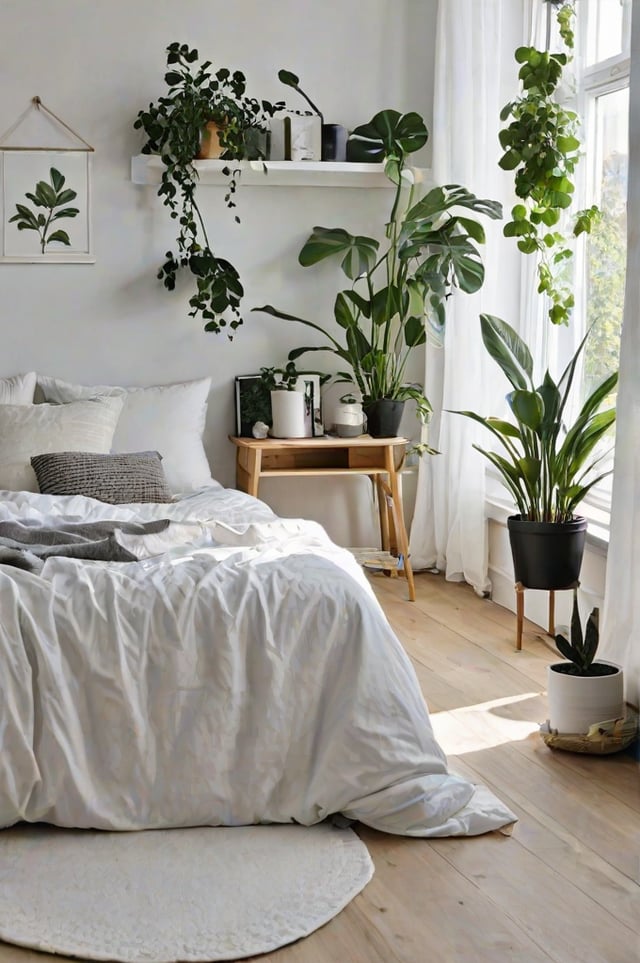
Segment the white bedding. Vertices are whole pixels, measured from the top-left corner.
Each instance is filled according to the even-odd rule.
[[[39,576],[0,564],[0,827],[22,820],[114,830],[292,821],[310,825],[337,811],[383,831],[420,836],[475,834],[498,828],[516,819],[489,791],[448,773],[445,757],[435,740],[414,671],[352,555],[334,545],[316,523],[277,518],[265,504],[239,492],[214,486],[164,505],[114,506],[83,498],[0,492],[0,519],[33,521],[171,518],[175,523],[160,535],[126,542],[141,561],[122,564],[49,558]]]

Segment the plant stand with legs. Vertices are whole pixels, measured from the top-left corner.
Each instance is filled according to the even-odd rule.
[[[515,586],[516,596],[516,615],[517,619],[516,634],[516,651],[522,650],[522,641],[524,617],[524,593],[527,587],[521,582],[516,582]],[[555,589],[549,590],[548,611],[548,627],[547,632],[549,636],[555,637],[555,593]],[[579,587],[579,580],[561,590],[571,590]]]

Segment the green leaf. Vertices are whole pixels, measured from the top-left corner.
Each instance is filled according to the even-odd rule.
[[[65,182],[65,178],[56,168],[52,167],[50,169],[50,179],[53,187],[56,192],[59,192],[62,188]]]
[[[541,468],[541,460],[527,456],[519,459],[517,464],[521,474],[526,481],[528,485],[532,487],[537,486],[540,478]]]
[[[344,293],[340,292],[336,298],[334,306],[334,315],[337,322],[342,328],[347,328],[354,324],[355,322],[351,307]]]
[[[70,240],[68,234],[63,230],[57,230],[48,236],[46,243],[48,244],[52,242],[59,242],[64,244],[70,247]]]
[[[293,88],[297,88],[299,84],[299,77],[292,72],[284,69],[280,69],[278,73],[278,79],[285,85]]]
[[[484,228],[479,222],[472,219],[458,216],[456,220],[459,225],[466,231],[467,235],[473,238],[478,243],[485,243],[486,238]]]
[[[42,206],[53,208],[56,206],[56,193],[50,185],[43,181],[39,181],[36,186],[35,191],[36,196],[40,201]]]
[[[404,332],[405,342],[408,347],[414,347],[425,343],[426,339],[426,332],[424,323],[421,317],[411,316],[405,321]]]
[[[573,602],[571,624],[571,645],[578,651],[582,650],[583,641],[583,637],[578,604],[577,592],[574,588],[573,597]]]
[[[540,395],[535,391],[518,389],[513,391],[507,396],[507,400],[513,413],[518,421],[535,432],[540,429],[544,415],[544,402]]]
[[[353,281],[372,268],[375,262],[379,244],[377,240],[363,236],[355,236],[340,228],[329,229],[322,227],[316,226],[310,236],[301,249],[298,259],[301,266],[310,266],[328,257],[345,254],[341,265],[344,273]]]
[[[521,161],[521,157],[519,153],[513,149],[506,152],[498,161],[499,165],[503,170],[510,171],[517,168]]]
[[[487,314],[480,315],[482,338],[485,346],[489,354],[499,365],[509,381],[515,389],[526,389],[530,383],[533,369],[533,361],[530,351],[524,342],[510,325],[495,316]]]
[[[50,221],[51,222],[61,218],[71,218],[75,217],[80,213],[78,208],[64,208],[63,209],[52,214]]]
[[[585,669],[591,665],[596,654],[599,642],[599,612],[598,608],[594,608],[589,616],[585,632],[584,647],[584,659]]]
[[[416,151],[426,144],[428,137],[428,131],[421,116],[415,111],[402,116],[398,111],[387,109],[376,114],[369,123],[355,128],[349,138],[349,156],[352,160],[366,162],[379,162],[391,155],[402,156]]]
[[[393,284],[378,290],[375,294],[372,301],[372,319],[375,325],[382,325],[386,324],[396,315],[401,311],[402,301],[401,294]]]
[[[361,296],[359,293],[353,290],[346,290],[341,293],[347,298],[360,310],[364,317],[369,318],[371,314],[371,305],[370,301]]]
[[[260,307],[252,308],[252,312],[260,312],[265,313],[280,319],[293,321],[302,324],[315,330],[322,334],[332,343],[333,347],[338,354],[344,355],[343,349],[333,336],[323,329],[320,325],[302,318],[288,314],[277,309],[270,305],[265,305]]]
[[[488,427],[494,429],[501,434],[513,438],[521,439],[521,434],[520,430],[509,422],[503,420],[492,416],[490,416],[482,422]]]
[[[77,191],[70,189],[66,189],[59,193],[56,198],[56,202],[55,206],[58,207],[64,204],[66,204],[73,200],[77,197]]]
[[[25,192],[25,196],[35,205],[39,207],[46,207],[48,206],[42,197],[30,192]]]
[[[559,634],[555,636],[555,642],[558,649],[565,659],[575,663],[579,658],[579,654],[564,636]]]

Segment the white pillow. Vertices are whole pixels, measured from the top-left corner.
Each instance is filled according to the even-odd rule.
[[[34,394],[36,383],[36,372],[30,372],[26,374],[0,379],[0,404],[19,405],[32,404],[34,399]]]
[[[57,379],[38,375],[38,384],[48,402],[64,403],[96,395],[123,395],[124,408],[116,429],[112,450],[117,453],[157,450],[162,456],[165,475],[172,493],[192,491],[213,482],[202,440],[205,422],[207,401],[211,384],[210,378],[187,382],[147,387],[85,386],[68,383]]]
[[[0,489],[14,491],[39,491],[37,481],[29,459],[36,454],[66,451],[81,451],[105,453],[110,451],[117,422],[123,406],[121,397],[97,397],[64,405],[39,404],[33,405],[0,405]]]

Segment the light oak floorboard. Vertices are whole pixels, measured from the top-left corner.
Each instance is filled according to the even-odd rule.
[[[550,751],[536,733],[546,714],[546,665],[554,659],[543,630],[526,621],[522,653],[515,651],[515,616],[458,583],[447,583],[440,576],[416,575],[417,602],[407,603],[405,580],[373,576],[370,582],[412,661],[430,709],[434,729],[449,758],[452,771],[490,787],[520,817],[510,838],[496,833],[477,838],[418,840],[389,836],[364,827],[357,829],[370,851],[377,870],[370,884],[341,914],[304,940],[254,960],[269,963],[533,963],[552,960],[558,963],[637,963],[640,959],[640,772],[637,758],[628,752],[605,758]],[[64,959],[0,944],[0,963],[63,963]]]

